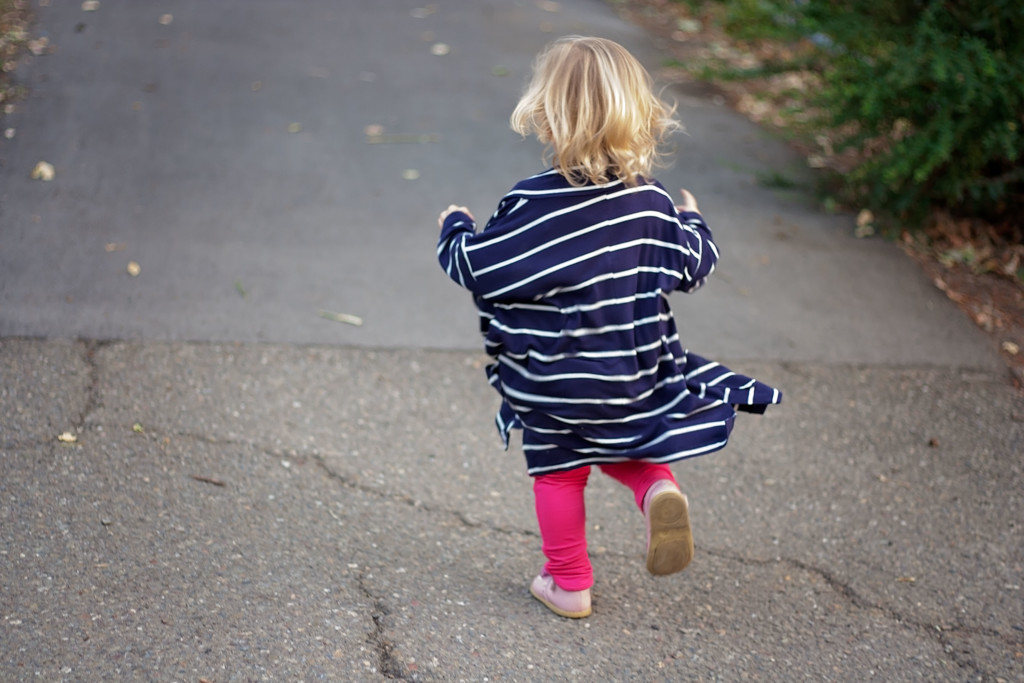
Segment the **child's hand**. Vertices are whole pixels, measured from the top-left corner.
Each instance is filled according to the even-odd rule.
[[[695,212],[699,213],[698,205],[693,195],[685,189],[680,189],[680,192],[683,197],[683,203],[675,207],[679,211]]]
[[[444,221],[451,213],[458,212],[463,212],[470,216],[471,220],[475,220],[469,210],[465,207],[452,204],[445,210],[441,213],[438,219],[438,227],[443,228]]]

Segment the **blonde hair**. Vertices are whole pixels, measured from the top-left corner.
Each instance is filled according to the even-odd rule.
[[[668,135],[682,126],[673,118],[675,106],[669,107],[653,93],[650,76],[640,63],[618,43],[602,38],[568,36],[551,43],[536,59],[532,79],[510,117],[511,128],[524,136],[533,133],[545,144],[553,166],[576,187],[588,181],[599,184],[618,178],[628,185],[635,185],[639,179],[649,179],[653,167],[663,163],[659,147]]]

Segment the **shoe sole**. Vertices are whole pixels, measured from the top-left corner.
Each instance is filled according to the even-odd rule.
[[[556,606],[535,591],[531,584],[530,592],[535,598],[556,614],[563,617],[576,619],[588,617],[593,613],[591,607],[581,611],[573,612],[564,610]]]
[[[649,543],[646,562],[647,570],[653,575],[669,575],[683,570],[692,560],[694,552],[694,543],[688,515],[688,502],[685,495],[677,491],[663,491],[652,498],[648,511],[649,535]]]

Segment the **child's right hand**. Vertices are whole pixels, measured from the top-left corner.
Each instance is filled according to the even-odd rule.
[[[683,211],[700,213],[696,200],[692,194],[687,189],[680,189],[680,192],[683,197],[683,203],[676,206],[677,211]]]

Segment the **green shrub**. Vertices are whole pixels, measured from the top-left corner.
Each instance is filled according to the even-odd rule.
[[[1024,4],[1018,0],[719,0],[725,8],[725,28],[738,37],[801,40],[817,44],[814,62],[824,83],[812,102],[823,114],[819,124],[840,135],[836,150],[856,149],[856,165],[843,179],[847,196],[861,205],[908,220],[921,220],[935,207],[999,222],[1024,222]]]

